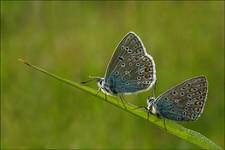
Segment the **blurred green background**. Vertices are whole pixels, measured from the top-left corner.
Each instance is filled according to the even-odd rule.
[[[25,66],[16,60],[21,57],[34,64],[42,67],[51,72],[76,82],[85,81],[89,75],[103,76],[108,62],[117,44],[127,32],[134,31],[140,36],[149,54],[153,55],[156,65],[158,82],[157,87],[157,95],[178,83],[197,75],[207,75],[209,83],[209,94],[203,115],[195,122],[181,123],[186,127],[190,128],[203,134],[224,148],[224,13],[224,2],[220,1],[216,2],[176,2],[97,2],[43,2],[39,1],[27,2],[9,2],[1,1],[1,148],[100,148],[177,148],[198,148],[198,147],[167,133],[145,120],[138,118],[92,96],[59,82]],[[151,91],[124,97],[129,101],[137,105],[145,105],[147,96],[151,95]],[[97,89],[96,83],[89,83],[90,87]]]

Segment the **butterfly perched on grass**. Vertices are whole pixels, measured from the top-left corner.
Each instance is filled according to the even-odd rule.
[[[135,93],[145,91],[151,88],[155,84],[156,80],[156,73],[155,64],[153,58],[147,53],[145,48],[140,38],[133,32],[129,32],[122,40],[116,48],[108,64],[104,78],[98,77],[91,77],[98,82],[99,90],[108,95],[118,96],[122,98],[123,95]],[[85,81],[81,83],[86,83]]]
[[[199,77],[194,77],[183,82],[170,89],[156,98],[148,98],[147,101],[147,106],[146,108],[148,112],[148,116],[150,113],[156,115],[159,117],[167,118],[167,119],[179,121],[193,121],[198,119],[201,115],[204,109],[204,106],[206,101],[208,90],[208,82],[206,77],[204,76],[197,76]]]

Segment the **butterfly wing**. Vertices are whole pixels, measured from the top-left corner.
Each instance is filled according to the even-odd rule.
[[[164,117],[169,119],[176,120],[186,121],[193,120],[197,120],[203,112],[204,106],[206,100],[208,89],[208,85],[206,77],[202,76],[198,76],[185,81],[182,83],[178,85],[167,91],[158,97],[156,103],[156,108],[159,114]]]
[[[155,72],[155,65],[152,57],[146,53],[146,51],[143,44],[140,39],[135,33],[131,32],[129,32],[118,45],[112,57],[107,69],[105,77],[105,84],[110,87],[111,91],[115,93],[131,93],[147,89],[154,85],[156,79]]]

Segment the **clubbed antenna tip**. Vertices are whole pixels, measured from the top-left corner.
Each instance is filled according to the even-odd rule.
[[[31,65],[26,61],[23,59],[19,58],[18,61],[19,61],[29,66]]]

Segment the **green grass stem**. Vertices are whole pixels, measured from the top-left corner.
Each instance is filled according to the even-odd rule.
[[[120,102],[119,102],[117,98],[109,96],[108,95],[106,100],[105,95],[101,92],[97,95],[96,96],[97,91],[91,88],[84,86],[80,84],[63,78],[54,74],[50,73],[43,69],[31,64],[23,59],[19,59],[19,61],[32,68],[43,73],[56,79],[60,81],[70,85],[82,91],[99,98],[101,100],[103,100],[133,115],[137,116],[158,126],[165,132],[167,132],[176,136],[182,139],[199,146],[200,147],[206,149],[222,149],[222,148],[200,133],[190,129],[188,129],[171,120],[166,120],[166,128],[165,130],[164,124],[164,120],[156,117],[157,116],[151,115],[150,115],[148,120],[147,119],[147,114],[144,110],[140,109],[134,109],[138,107],[137,106],[130,104],[131,105],[126,105],[126,107]]]

